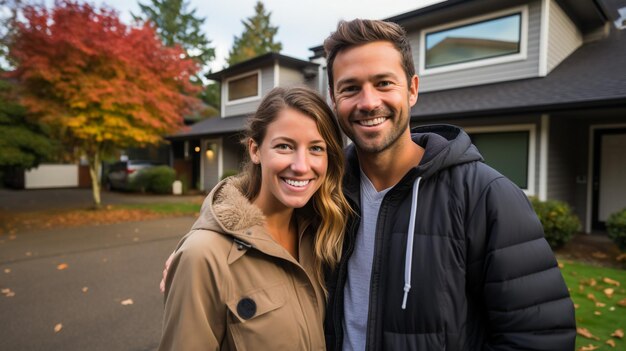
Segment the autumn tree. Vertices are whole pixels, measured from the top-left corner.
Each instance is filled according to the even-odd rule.
[[[240,37],[235,36],[233,46],[229,53],[228,64],[232,65],[269,52],[280,52],[282,49],[282,44],[279,42],[275,42],[275,36],[278,30],[278,26],[272,26],[270,22],[271,12],[267,12],[262,2],[258,1],[255,6],[255,14],[247,19],[243,20],[244,30]]]
[[[24,21],[18,24],[10,55],[17,67],[13,75],[22,89],[22,103],[38,120],[49,125],[54,135],[66,145],[71,145],[88,159],[95,207],[101,207],[99,178],[102,158],[117,149],[159,143],[163,134],[173,132],[183,125],[182,116],[190,111],[198,101],[194,96],[198,89],[190,83],[189,77],[198,71],[192,59],[185,58],[181,49],[164,46],[151,26],[130,27],[121,22],[117,13],[109,8],[95,8],[91,5],[62,0],[49,10],[42,5],[26,7],[23,12]]]

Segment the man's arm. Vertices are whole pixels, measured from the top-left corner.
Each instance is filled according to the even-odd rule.
[[[501,178],[492,182],[483,195],[483,202],[477,209],[474,219],[486,232],[486,251],[483,270],[484,274],[483,297],[488,325],[488,336],[484,350],[529,350],[570,351],[574,349],[576,330],[573,304],[554,255],[543,235],[543,229],[525,194],[506,178]]]

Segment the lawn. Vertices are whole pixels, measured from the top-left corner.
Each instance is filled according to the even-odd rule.
[[[156,213],[166,215],[166,214],[177,215],[191,215],[198,214],[201,207],[201,203],[185,202],[180,203],[157,203],[135,204],[117,205],[112,207],[115,209],[142,210],[150,211]]]
[[[626,350],[626,340],[622,339],[626,325],[626,270],[615,269],[584,264],[561,259],[560,264],[563,275],[569,289],[576,308],[576,317],[578,332],[576,343],[576,350]],[[614,343],[614,348],[609,343]]]

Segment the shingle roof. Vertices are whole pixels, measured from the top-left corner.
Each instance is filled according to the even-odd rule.
[[[204,120],[194,124],[187,129],[166,137],[166,139],[173,140],[195,139],[196,138],[206,136],[212,136],[235,133],[240,131],[244,128],[248,115],[237,115],[239,116],[223,117],[225,118],[217,117]]]
[[[514,112],[538,112],[585,107],[626,105],[626,31],[616,31],[609,38],[585,44],[579,48],[545,77],[536,78],[433,92],[420,94],[418,102],[412,109],[412,117],[417,119],[430,118],[434,119],[456,117],[503,114]]]

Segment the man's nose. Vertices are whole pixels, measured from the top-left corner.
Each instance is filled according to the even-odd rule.
[[[381,105],[381,100],[378,93],[374,87],[369,85],[365,85],[362,89],[359,98],[357,106],[359,110],[368,112],[376,109]]]

